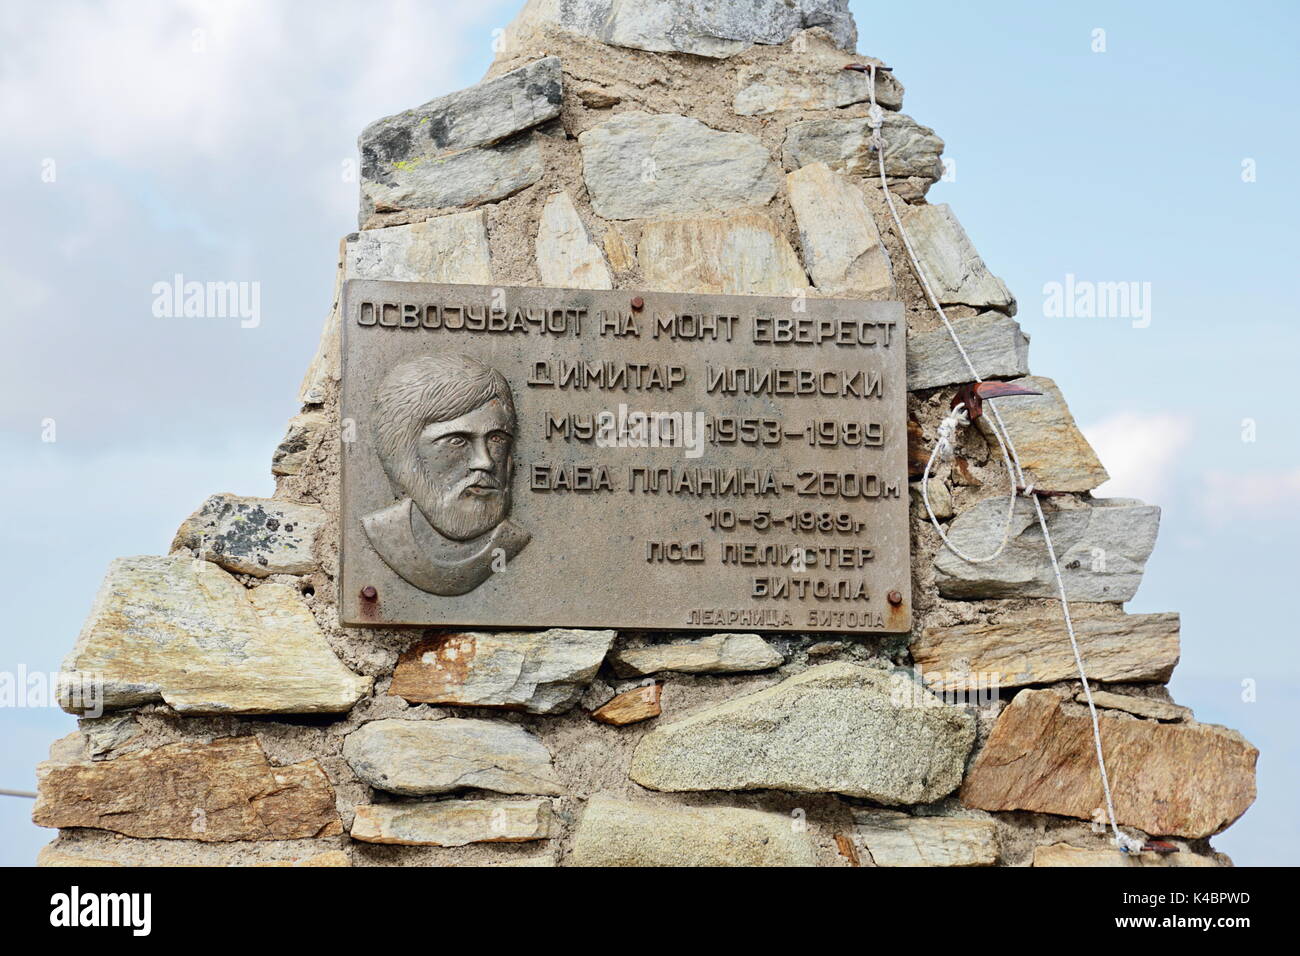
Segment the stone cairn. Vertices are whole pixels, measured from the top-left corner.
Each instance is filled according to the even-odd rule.
[[[1157,536],[1158,507],[1089,494],[1108,477],[1051,379],[1030,376],[1012,294],[984,265],[951,209],[924,198],[943,172],[941,138],[901,111],[904,89],[892,73],[877,73],[890,189],[938,294],[983,376],[1024,382],[1043,394],[1006,405],[1007,427],[1046,506],[1096,696],[1118,821],[1129,836],[1161,838],[1180,852],[1123,857],[1109,842],[1090,725],[1032,506],[1021,499],[1003,556],[971,566],[944,549],[916,499],[927,452],[965,369],[920,287],[884,204],[867,122],[870,79],[845,63],[881,63],[855,53],[856,30],[844,0],[730,0],[701,11],[676,0],[529,0],[482,83],[372,124],[362,134],[361,230],[341,242],[333,307],[300,393],[303,406],[271,460],[278,487],[271,500],[215,494],[182,524],[168,555],[115,560],[65,667],[65,709],[85,713],[77,681],[98,680],[105,712],[55,744],[40,770],[35,822],[61,831],[39,858],[43,865],[1029,865],[1227,865],[1208,843],[1252,804],[1257,750],[1235,731],[1197,722],[1164,688],[1180,655],[1177,614],[1125,614]],[[907,310],[915,630],[901,637],[727,634],[694,637],[584,630],[476,633],[341,628],[335,608],[339,529],[339,285],[350,277],[436,282],[903,300]],[[929,497],[955,544],[983,554],[1000,538],[1008,478],[989,434],[971,426],[929,484]]]

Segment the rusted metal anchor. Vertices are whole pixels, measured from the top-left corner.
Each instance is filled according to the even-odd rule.
[[[1041,395],[1041,392],[1010,383],[992,381],[965,384],[957,389],[950,404],[955,413],[948,416],[940,427],[940,442],[945,444],[949,455],[955,446],[956,429],[963,420],[957,413],[959,409],[964,416],[964,423],[969,424],[973,423],[984,414],[984,401],[1002,397],[1032,395]],[[1017,494],[1025,491],[1025,487],[1017,487]],[[1044,495],[1052,492],[1039,492]]]
[[[950,406],[955,409],[960,405],[964,405],[968,420],[972,423],[983,414],[983,400],[1020,395],[1041,395],[1042,392],[1005,382],[987,381],[976,383],[970,383],[959,387]]]

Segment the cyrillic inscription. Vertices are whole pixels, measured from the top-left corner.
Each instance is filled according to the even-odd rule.
[[[347,625],[818,630],[857,632],[909,630],[911,617],[906,471],[904,319],[900,303],[441,285],[352,280],[344,286],[343,325],[341,617]]]

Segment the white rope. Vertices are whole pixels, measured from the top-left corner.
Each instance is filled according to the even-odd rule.
[[[1011,486],[1008,495],[1008,509],[1001,542],[990,555],[975,558],[964,553],[951,542],[940,525],[929,500],[928,487],[930,472],[936,457],[949,461],[954,452],[957,428],[970,422],[968,410],[959,403],[941,423],[936,442],[923,473],[922,496],[931,522],[946,547],[967,563],[985,563],[998,557],[1008,545],[1018,490],[1032,500],[1056,582],[1058,595],[1078,674],[1082,683],[1090,714],[1095,748],[1105,798],[1107,814],[1115,845],[1124,853],[1140,852],[1144,843],[1121,832],[1117,824],[1110,784],[1103,753],[1098,716],[1069,610],[1064,582],[1040,500],[1031,483],[1027,482],[1016,450],[994,401],[990,398],[985,404],[995,420],[988,424],[1001,450]],[[974,382],[983,382],[932,287],[906,231],[889,189],[884,161],[883,110],[876,102],[875,91],[876,66],[870,63],[868,72],[870,97],[869,123],[872,129],[872,143],[877,155],[882,192],[899,236],[907,252],[915,274],[932,306],[940,317]]]

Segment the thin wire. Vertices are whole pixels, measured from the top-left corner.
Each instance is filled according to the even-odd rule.
[[[1103,752],[1099,720],[1069,610],[1065,585],[1038,494],[1027,481],[1014,445],[994,401],[989,399],[986,404],[996,424],[988,423],[1002,452],[1011,486],[1008,496],[1008,511],[1001,542],[995,551],[985,557],[972,559],[953,545],[939,524],[928,497],[929,472],[936,455],[951,451],[956,427],[968,420],[965,408],[959,404],[940,426],[940,438],[930,456],[923,474],[922,494],[928,515],[945,546],[968,563],[983,563],[997,558],[1007,546],[1019,488],[1032,500],[1056,582],[1058,595],[1078,674],[1082,683],[1090,714],[1095,748],[1110,826],[1116,844],[1122,852],[1139,852],[1143,843],[1124,834],[1118,828],[1111,789]],[[869,64],[870,122],[873,131],[872,142],[877,154],[882,191],[899,236],[907,252],[916,275],[931,304],[942,320],[974,382],[983,382],[932,288],[899,215],[888,186],[884,157],[885,148],[882,133],[883,113],[875,98],[876,64]]]

